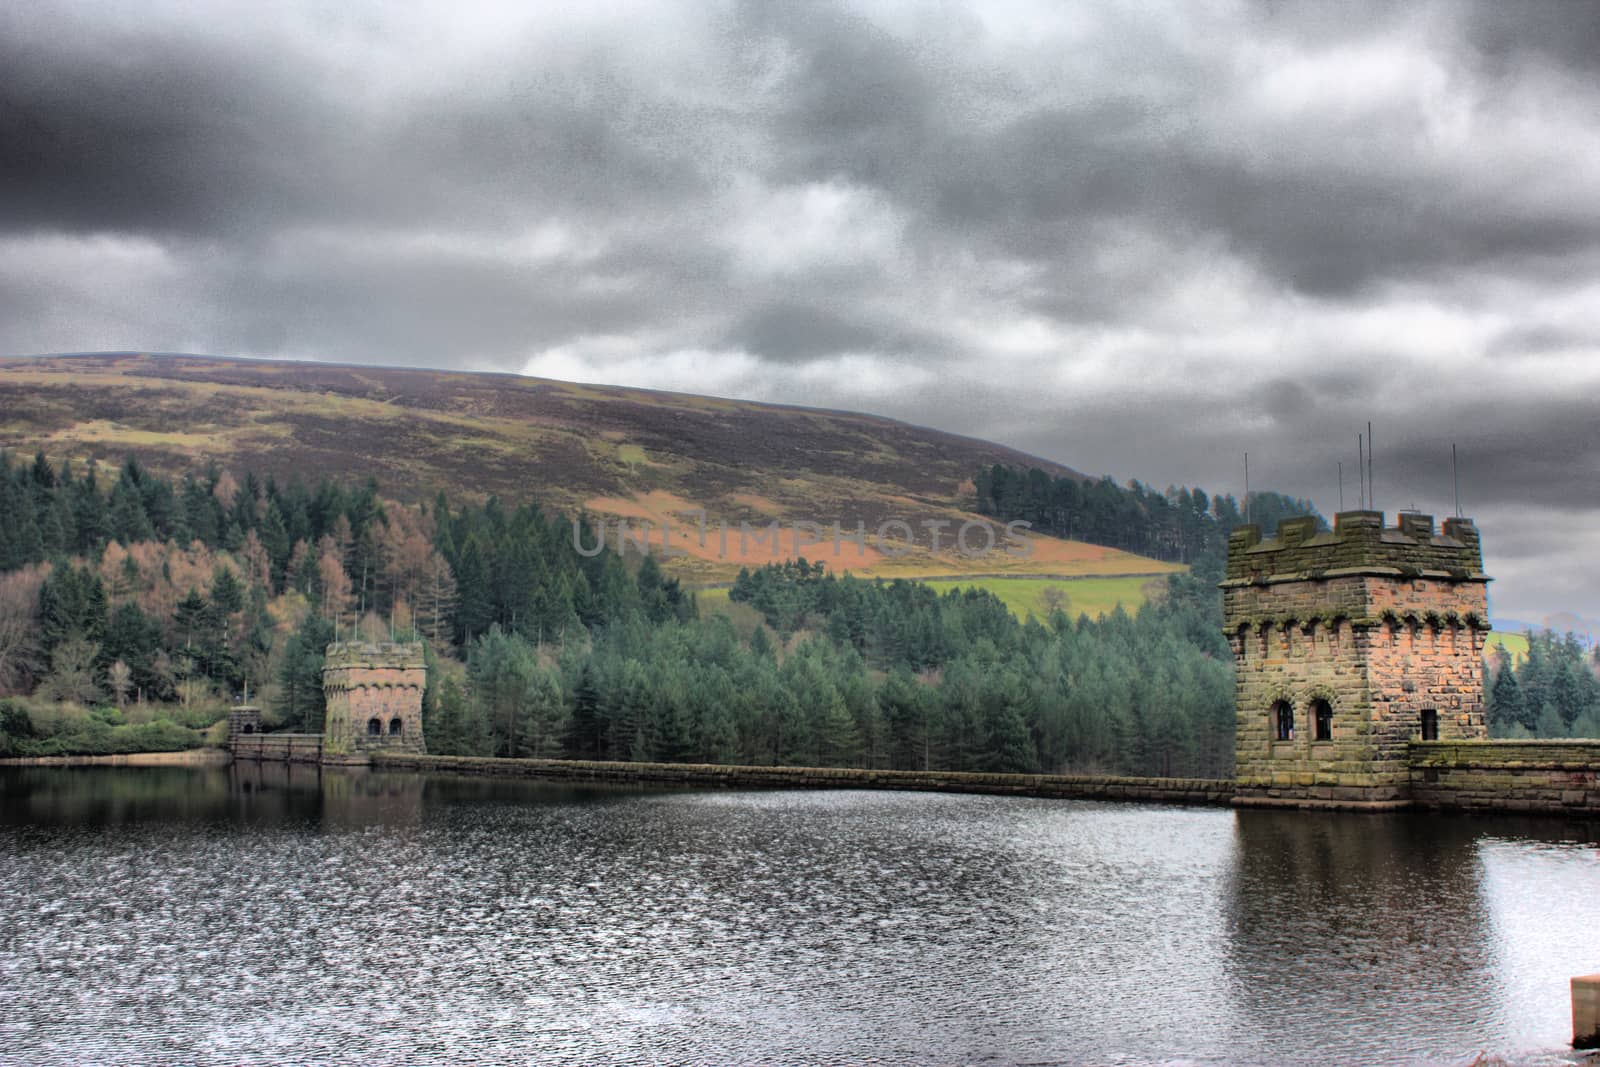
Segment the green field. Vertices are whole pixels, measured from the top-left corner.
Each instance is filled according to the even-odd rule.
[[[991,592],[1001,599],[1017,618],[1024,620],[1031,614],[1042,619],[1050,614],[1051,597],[1059,595],[1059,607],[1072,618],[1084,613],[1095,617],[1111,612],[1120,603],[1126,612],[1136,612],[1152,592],[1164,589],[1165,578],[1135,576],[1079,579],[1011,578],[929,578],[922,582],[941,592],[954,588],[974,587]],[[695,590],[701,610],[708,613],[723,610],[729,605],[727,588]]]
[[[1072,618],[1085,614],[1095,617],[1110,613],[1119,604],[1129,613],[1135,612],[1151,595],[1165,590],[1166,578],[1133,576],[1073,579],[1024,578],[928,579],[925,583],[942,592],[947,589],[975,587],[992,593],[1002,600],[1017,618],[1025,620],[1030,614],[1042,619],[1048,617],[1054,605]]]
[[[1498,647],[1504,646],[1515,662],[1527,657],[1529,643],[1526,634],[1495,631],[1490,633],[1486,640],[1486,652],[1492,656]]]

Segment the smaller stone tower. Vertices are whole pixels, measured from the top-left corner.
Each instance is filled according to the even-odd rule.
[[[323,676],[326,710],[322,762],[365,762],[371,752],[381,749],[425,753],[421,711],[427,671],[422,643],[335,642],[326,649]]]
[[[241,736],[256,734],[263,732],[260,707],[247,704],[241,704],[230,708],[228,719],[230,743]]]
[[[1401,513],[1396,527],[1386,529],[1381,511],[1354,511],[1337,514],[1333,531],[1319,533],[1312,518],[1287,519],[1269,541],[1254,524],[1237,528],[1230,537],[1224,595],[1224,626],[1237,661],[1236,803],[1382,808],[1410,803],[1408,748],[1411,740],[1462,740],[1486,738],[1482,656],[1489,623],[1479,535],[1470,519],[1448,519],[1437,533],[1429,515]]]

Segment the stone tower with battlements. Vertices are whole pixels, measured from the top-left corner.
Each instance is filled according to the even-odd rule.
[[[1449,518],[1438,533],[1430,516],[1402,512],[1395,527],[1385,527],[1382,512],[1354,511],[1337,514],[1332,532],[1319,532],[1311,517],[1285,520],[1270,540],[1253,524],[1237,528],[1230,537],[1224,592],[1224,626],[1236,659],[1236,804],[1386,808],[1409,803],[1408,745],[1413,740],[1457,740],[1486,738],[1482,650],[1489,625],[1479,535],[1471,520]]]
[[[322,671],[326,708],[322,762],[364,762],[372,752],[380,749],[425,753],[421,712],[427,672],[423,647],[420,643],[337,642],[328,646]]]

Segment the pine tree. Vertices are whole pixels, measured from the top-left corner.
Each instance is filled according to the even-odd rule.
[[[833,767],[853,767],[859,764],[859,737],[854,719],[841,694],[835,689],[830,695],[822,709],[823,714],[818,727],[818,751],[821,765]]]
[[[274,709],[290,730],[318,733],[322,729],[326,710],[322,680],[325,650],[335,637],[331,622],[314,613],[308,613],[287,643],[278,675],[279,690]]]
[[[120,660],[128,670],[131,684],[141,692],[158,697],[166,696],[163,683],[157,672],[157,659],[161,652],[162,636],[160,624],[146,615],[136,603],[123,603],[112,612],[105,630],[101,659],[103,665]]]
[[[476,536],[471,536],[462,549],[459,567],[456,573],[456,628],[459,642],[465,644],[486,632],[494,619],[493,599],[489,585],[489,575],[481,540]]]
[[[14,482],[8,468],[0,471],[0,571],[10,571],[44,558],[44,548],[38,528],[33,504],[24,488]]]
[[[283,589],[292,547],[284,518],[276,502],[272,502],[267,505],[260,527],[258,535],[269,559],[272,589]]]
[[[1513,725],[1527,725],[1527,716],[1525,700],[1514,668],[1508,660],[1496,674],[1490,690],[1488,719],[1497,736],[1504,736]]]
[[[592,760],[600,759],[603,741],[603,723],[601,718],[600,697],[596,684],[594,670],[590,662],[584,662],[573,692],[573,706],[566,743],[566,751],[571,758]]]
[[[1542,738],[1564,738],[1568,736],[1566,725],[1562,722],[1562,716],[1555,705],[1547,702],[1542,707],[1534,728],[1534,736]]]
[[[88,568],[69,564],[52,573],[40,593],[42,648],[48,652],[67,639],[80,638],[97,643],[103,637],[107,618],[107,598],[101,580]]]

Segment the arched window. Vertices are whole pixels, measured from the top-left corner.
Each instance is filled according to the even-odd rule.
[[[1311,701],[1311,715],[1314,726],[1314,739],[1318,741],[1332,741],[1333,723],[1333,714],[1331,706],[1327,700],[1318,698]]]
[[[1271,717],[1276,740],[1281,741],[1292,741],[1294,737],[1294,715],[1292,707],[1287,701],[1279,700],[1272,705]]]
[[[250,723],[245,723],[242,729],[242,733],[247,734],[254,734],[254,724]]]
[[[382,734],[382,724],[380,719],[375,717],[370,719],[367,724],[367,734],[370,736],[377,736]]]
[[[1421,731],[1421,741],[1438,741],[1438,714],[1436,709],[1423,709],[1421,713],[1420,727]]]
[[[399,717],[394,717],[389,724],[388,733],[393,736],[397,736],[402,734],[403,726],[403,720]]]

